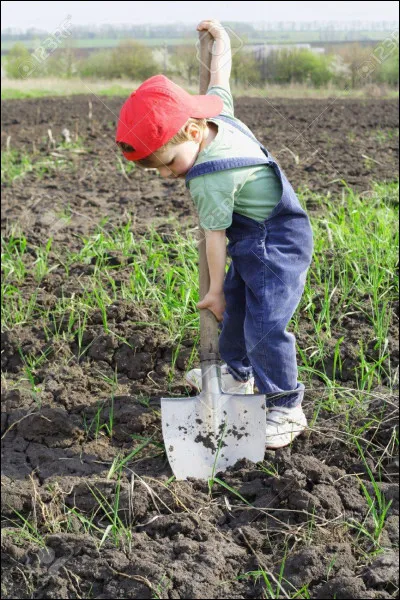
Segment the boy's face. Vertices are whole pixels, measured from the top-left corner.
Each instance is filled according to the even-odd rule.
[[[201,130],[194,124],[189,124],[187,131],[192,139],[171,147],[161,152],[156,152],[146,159],[139,161],[139,165],[146,168],[153,168],[157,169],[162,177],[184,178],[186,174],[194,164],[201,148],[202,136]]]

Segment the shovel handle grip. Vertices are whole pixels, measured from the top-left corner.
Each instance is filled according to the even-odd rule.
[[[216,318],[212,312],[207,309],[200,309],[200,358],[202,362],[207,361],[215,362],[219,358],[218,347],[218,324]],[[210,73],[211,69],[213,38],[208,31],[199,31],[199,94],[206,94],[210,80]],[[199,291],[201,300],[208,293],[210,285],[210,279],[206,251],[206,243],[204,230],[200,227],[198,248],[199,246]]]

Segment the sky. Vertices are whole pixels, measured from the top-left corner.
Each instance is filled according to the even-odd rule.
[[[239,21],[250,22],[269,21],[350,21],[354,20],[373,21],[398,21],[399,1],[298,1],[262,1],[258,2],[246,1],[221,2],[165,1],[134,1],[112,1],[1,1],[2,30],[10,27],[24,30],[32,26],[47,31],[54,29],[70,15],[72,25],[128,24],[154,23],[197,23],[204,19],[217,19],[223,21]]]

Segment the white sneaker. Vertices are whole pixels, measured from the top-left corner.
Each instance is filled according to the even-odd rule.
[[[221,387],[223,392],[233,394],[254,394],[254,377],[250,378],[247,382],[243,382],[235,380],[228,370],[226,364],[221,366]],[[201,392],[202,384],[201,369],[191,369],[185,376],[186,381],[195,389]]]
[[[288,445],[301,433],[307,428],[307,420],[301,406],[290,409],[285,407],[274,407],[269,410],[267,414],[266,441],[266,447],[272,449],[282,448]]]

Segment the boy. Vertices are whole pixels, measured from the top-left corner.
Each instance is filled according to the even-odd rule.
[[[265,394],[267,407],[266,444],[267,448],[279,448],[287,445],[306,428],[307,422],[301,406],[305,386],[297,381],[297,368],[294,336],[285,329],[300,300],[312,254],[312,234],[309,221],[285,175],[276,162],[242,122],[235,118],[229,84],[231,65],[229,36],[218,21],[205,20],[198,25],[197,31],[209,30],[214,39],[210,84],[206,95],[192,96],[162,75],[151,77],[132,93],[121,109],[115,140],[126,158],[148,168],[156,168],[163,177],[185,178],[206,236],[206,250],[210,276],[210,290],[197,307],[211,310],[222,325],[219,341],[220,356],[226,363],[222,368],[222,389],[231,393],[253,393],[254,380],[260,393]],[[199,369],[194,369],[186,375],[190,384],[200,390],[201,374]],[[226,251],[226,236],[231,263],[225,277]]]

